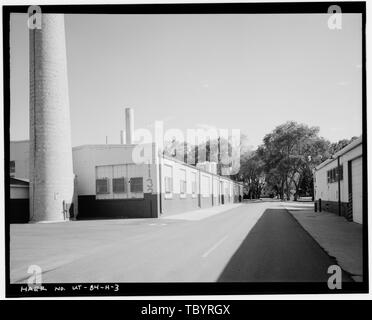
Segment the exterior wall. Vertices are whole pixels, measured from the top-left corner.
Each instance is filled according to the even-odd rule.
[[[161,190],[161,214],[165,215],[181,213],[187,211],[203,208],[207,208],[219,205],[239,202],[239,192],[243,190],[243,186],[227,178],[203,171],[194,167],[183,163],[177,160],[161,157],[161,168],[160,172]],[[173,188],[171,194],[166,192],[165,179],[172,173]],[[180,180],[183,175],[184,169],[186,172],[186,194],[181,194],[181,184]],[[196,194],[192,195],[192,183],[191,178],[193,173],[196,177]]]
[[[338,213],[338,201],[331,201],[323,200],[321,201],[322,211],[325,211],[334,213]],[[351,212],[351,207],[349,203],[347,202],[341,202],[341,215],[350,220],[352,219]]]
[[[338,181],[328,183],[327,176],[327,171],[337,167],[337,158],[330,161],[315,171],[314,180],[314,184],[315,200],[318,201],[321,199],[322,205],[322,210],[338,213]],[[349,183],[351,183],[349,175],[348,162],[362,157],[362,144],[359,144],[354,148],[346,152],[340,156],[340,166],[342,166],[343,174],[343,178],[340,182],[341,214],[351,221],[352,218],[352,205],[350,201],[349,188]],[[362,179],[360,179],[359,184],[363,183]]]
[[[29,146],[30,144],[28,140],[24,140],[26,141],[11,141],[10,144],[10,161],[15,161],[15,175],[13,175],[17,178],[24,179],[29,179],[29,165],[30,161],[29,156]]]
[[[223,191],[224,204],[234,203],[233,202],[233,186],[231,181],[225,178],[220,178],[220,181],[222,181]]]
[[[87,145],[73,148],[73,159],[74,171],[77,181],[77,191],[78,195],[95,195],[96,191],[95,178],[96,180],[96,167],[101,166],[112,166],[128,164],[136,165],[133,160],[133,151],[135,147],[134,145]],[[157,157],[153,156],[151,165],[141,165],[143,174],[145,178],[144,181],[144,190],[149,189],[146,179],[151,179],[153,184],[153,190],[151,193],[157,193],[157,164],[158,162]],[[153,146],[154,150],[155,155],[155,146]]]
[[[110,165],[96,166],[95,174],[95,178],[100,179],[105,178],[109,178],[109,193],[105,194],[96,194],[97,200],[120,199],[131,199],[136,198],[140,199],[144,198],[144,191],[147,185],[146,182],[147,165],[127,164],[121,164],[117,165]],[[121,193],[114,193],[112,179],[120,178],[124,177],[125,192]],[[142,192],[132,192],[130,184],[132,178],[143,178]]]
[[[349,193],[349,200],[351,203],[351,208],[353,221],[359,223],[363,223],[363,182],[362,184],[363,178],[363,160],[361,156],[351,162],[349,165],[350,173],[351,177],[349,185],[350,190]]]
[[[27,185],[11,185],[10,188],[10,198],[13,199],[29,199],[29,186]]]
[[[337,181],[332,183],[327,183],[327,171],[336,167],[337,167],[337,159],[333,160],[315,172],[315,199],[317,200],[320,198],[326,201],[338,201],[338,185]],[[348,161],[352,160],[362,155],[362,145],[360,145],[355,148],[344,154],[340,158],[340,164],[342,165],[343,175],[343,179],[340,183],[341,195],[341,202],[347,203],[349,198],[348,183],[349,183],[348,170]],[[362,183],[362,181],[359,182]]]
[[[195,168],[190,167],[181,163],[165,158],[160,158],[161,164],[160,176],[161,178],[161,214],[173,214],[198,209],[199,205],[200,180],[199,171]],[[172,172],[173,184],[172,193],[166,193],[165,178],[170,175],[170,170],[167,168],[172,168]],[[183,170],[186,171],[186,193],[181,195],[180,189],[181,189],[180,179],[183,174]],[[193,177],[195,177],[195,184],[196,192],[192,194],[192,185]]]
[[[136,149],[136,145],[92,145],[77,147],[73,149],[73,157],[74,171],[76,178],[78,201],[77,219],[98,218],[131,218],[158,217],[158,206],[158,158],[155,144],[151,144],[146,146],[150,158],[143,161],[151,164],[138,164],[134,163]],[[124,176],[126,184],[126,192],[122,194],[114,194],[112,188],[112,178]],[[96,178],[104,178],[109,178],[109,186],[110,192],[107,194],[96,194]],[[143,177],[143,193],[135,193],[131,192],[129,182],[132,177]]]
[[[220,205],[220,198],[219,181],[219,177],[213,176],[212,175],[213,187],[212,185],[213,201],[213,206]]]
[[[29,206],[29,199],[19,198],[15,198],[17,199],[10,199],[9,206],[9,219],[10,223],[28,223],[30,218],[29,211],[30,213]]]
[[[11,185],[10,188],[9,217],[10,223],[25,223],[29,222],[29,185]]]
[[[78,196],[79,211],[77,219],[81,220],[86,219],[95,219],[99,218],[102,219],[125,218],[158,218],[157,209],[157,199],[156,195],[149,194],[145,193],[143,199],[119,199],[97,200],[94,195],[88,195]]]
[[[201,188],[200,192],[201,204],[201,208],[207,208],[212,206],[213,204],[212,199],[213,195],[212,190],[212,174],[204,173],[206,172],[200,172],[199,170],[200,176],[200,184]]]
[[[231,203],[239,201],[238,193],[243,191],[243,186],[233,182],[228,178],[203,171],[179,161],[157,156],[157,149],[155,143],[145,147],[151,149],[151,153],[148,153],[150,164],[133,164],[133,155],[136,145],[87,145],[73,148],[73,169],[75,176],[74,214],[77,219],[108,218],[143,218],[158,217],[160,213],[166,215]],[[110,194],[104,195],[96,195],[96,178],[105,177],[111,179],[118,176],[127,178],[143,176],[143,194],[133,194],[129,192],[123,194],[114,194],[110,188]],[[165,193],[165,186],[166,164],[173,169],[173,189],[171,197]],[[15,161],[27,161],[28,142],[24,142],[23,148],[17,147],[21,151],[13,152]],[[185,193],[181,195],[181,185],[180,180],[186,176],[186,186]],[[194,193],[192,185],[195,178]]]

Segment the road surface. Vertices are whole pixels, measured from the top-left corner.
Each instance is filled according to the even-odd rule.
[[[241,205],[230,210],[200,220],[149,219],[77,221],[63,223],[11,225],[11,283],[27,282],[29,276],[27,272],[29,265],[39,265],[42,270],[42,282],[48,283],[109,282],[214,282],[218,281],[239,282],[267,282],[277,281],[326,282],[329,276],[327,272],[329,266],[335,263],[279,202],[254,202]],[[343,281],[351,281],[346,275]]]

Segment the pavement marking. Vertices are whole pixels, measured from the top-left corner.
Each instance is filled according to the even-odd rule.
[[[216,243],[207,251],[201,256],[204,258],[205,258],[213,251],[225,241],[228,237],[229,236],[225,236]]]

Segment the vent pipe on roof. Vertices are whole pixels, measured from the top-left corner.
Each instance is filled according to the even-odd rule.
[[[132,108],[126,108],[125,111],[125,120],[126,138],[126,144],[133,144],[134,132],[134,113]]]
[[[120,132],[120,144],[123,145],[124,143],[124,132],[122,129]]]

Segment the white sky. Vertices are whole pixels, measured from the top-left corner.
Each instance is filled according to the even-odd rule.
[[[361,14],[342,14],[342,30],[330,30],[327,26],[328,15],[293,14],[289,15],[240,15],[66,15],[65,20],[72,131],[72,142],[74,146],[88,143],[104,143],[107,135],[110,143],[119,143],[119,132],[124,128],[124,106],[134,107],[136,128],[150,128],[155,120],[164,120],[167,128],[192,128],[210,126],[229,129],[240,129],[248,136],[249,144],[256,146],[262,142],[263,136],[285,121],[292,120],[321,128],[320,134],[331,141],[362,134],[362,35]],[[11,140],[28,139],[28,32],[25,14],[12,14],[11,22]]]

